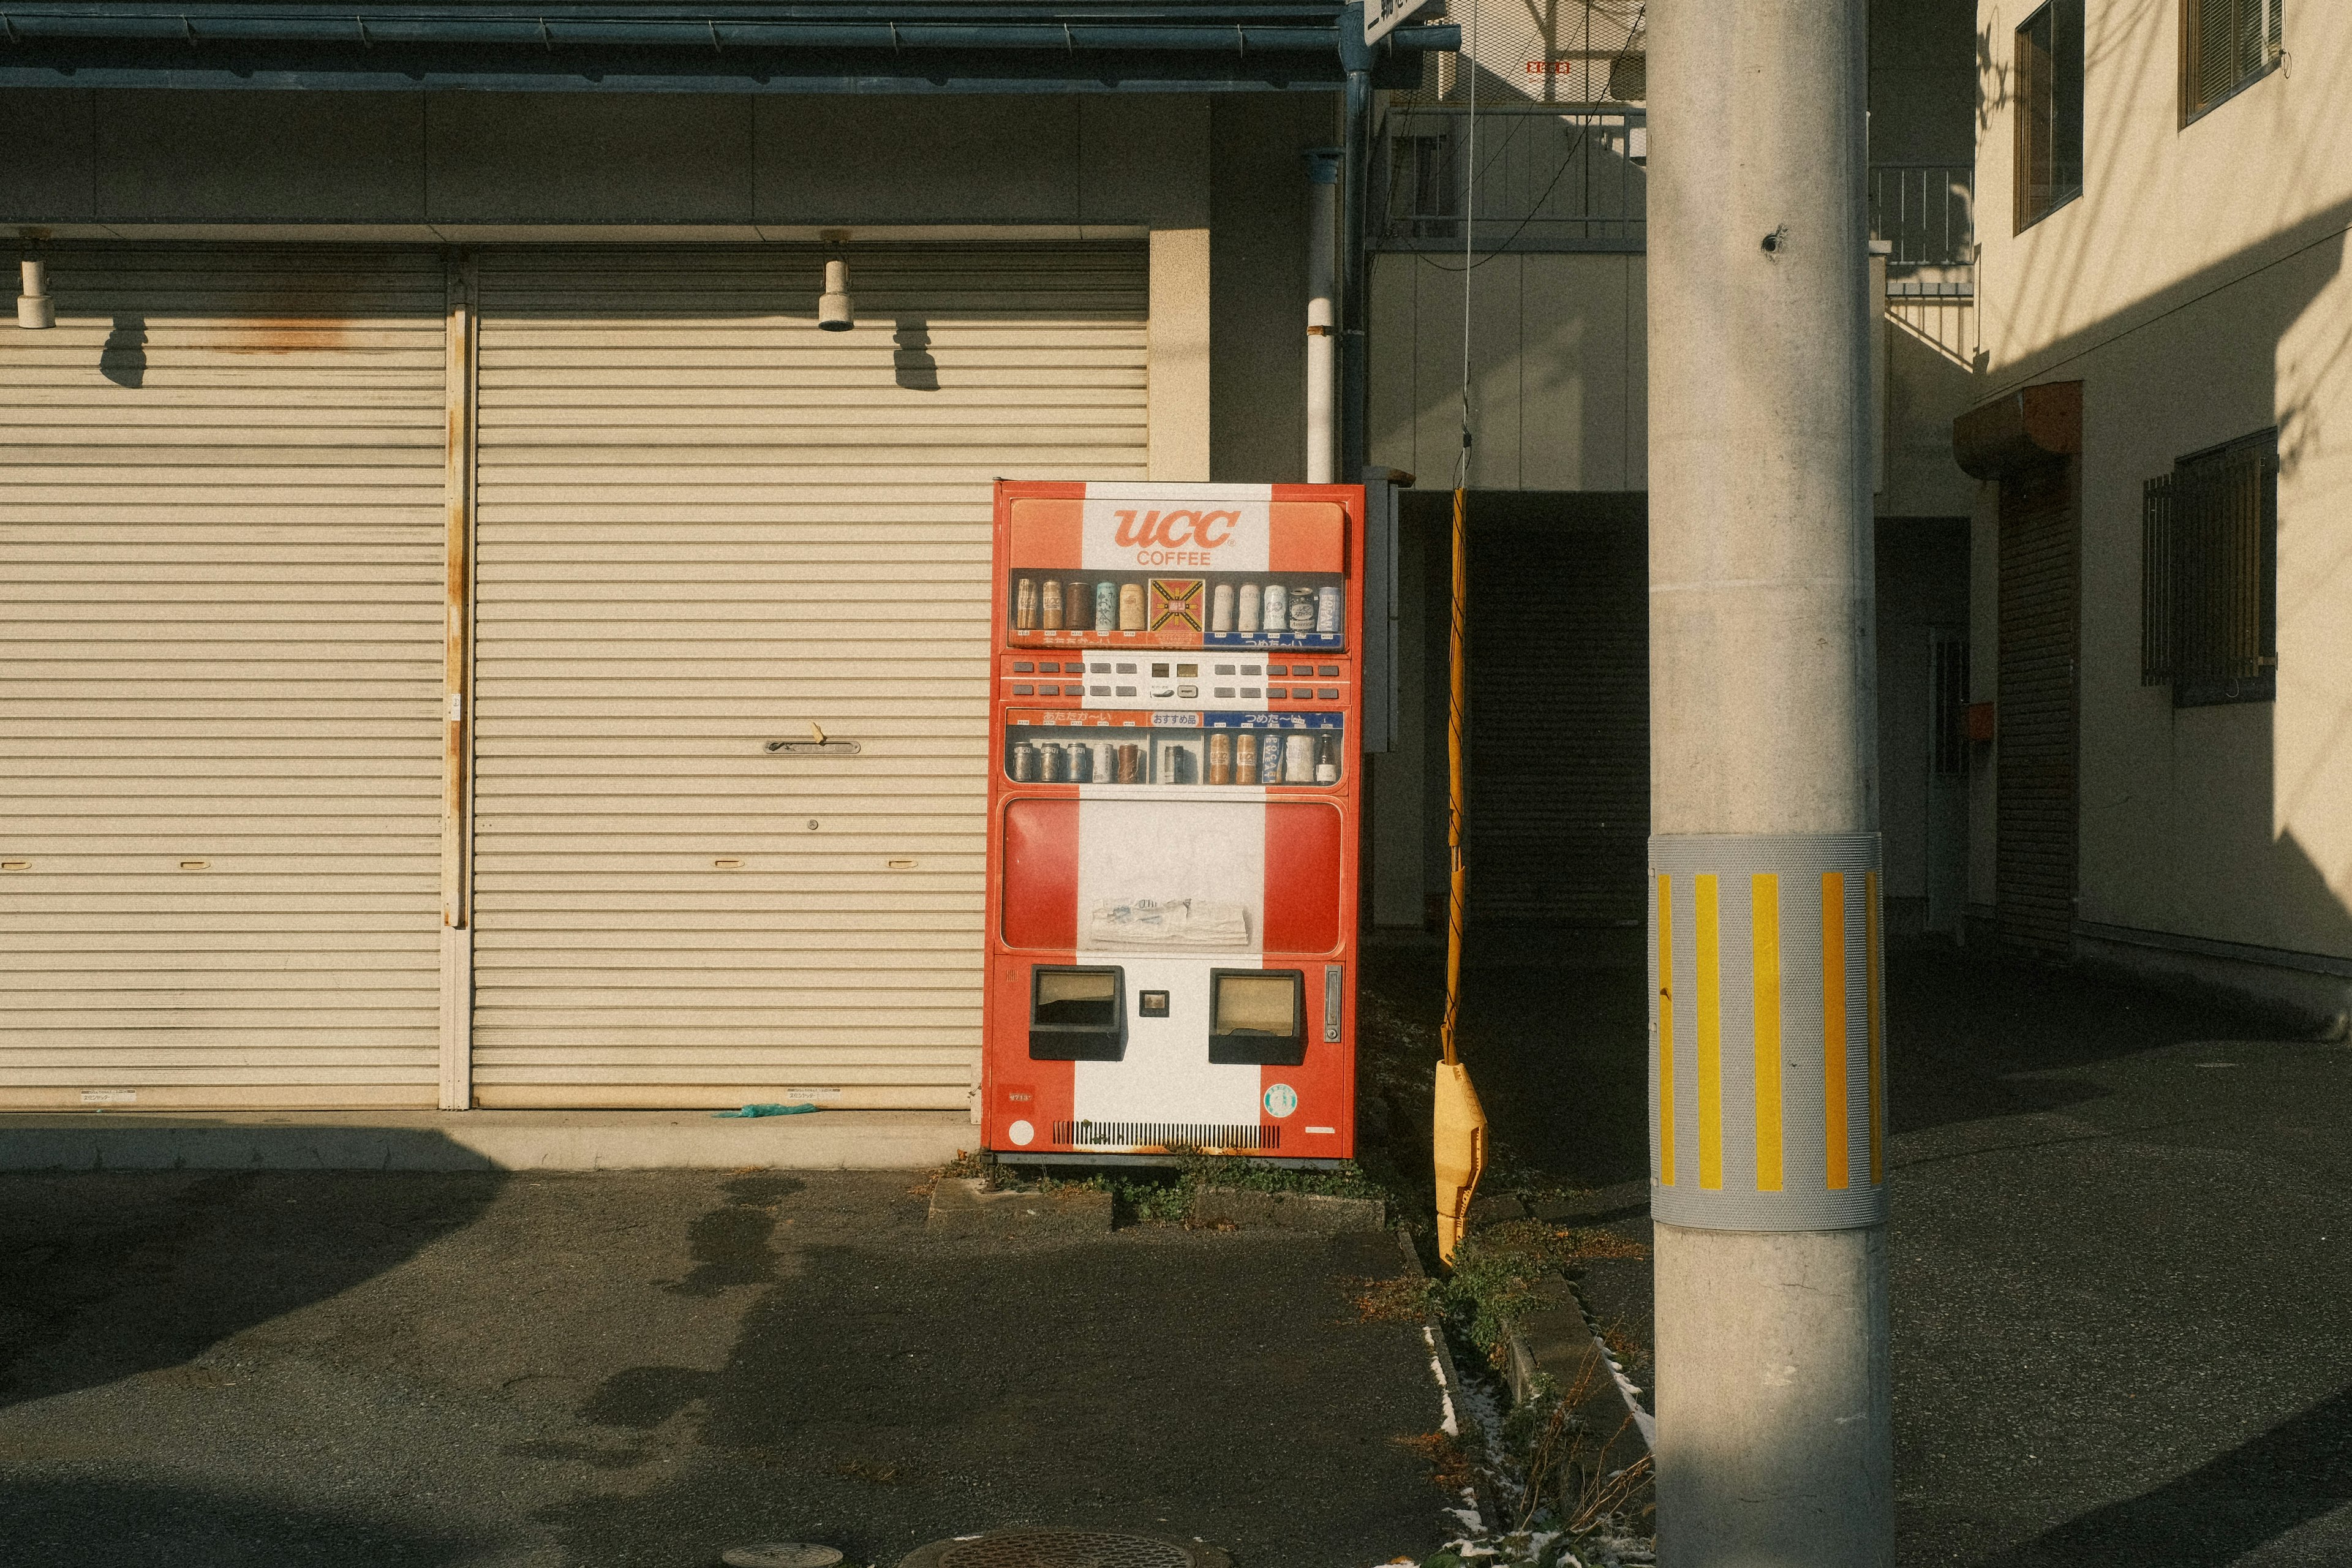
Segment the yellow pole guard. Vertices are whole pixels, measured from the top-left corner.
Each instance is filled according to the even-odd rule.
[[[1466,494],[1454,490],[1451,536],[1451,605],[1449,637],[1448,791],[1449,894],[1445,1003],[1442,1034],[1443,1061],[1436,1067],[1433,1136],[1439,1254],[1450,1264],[1466,1224],[1467,1212],[1487,1159],[1487,1121],[1465,1068],[1459,1062],[1457,1036],[1462,955],[1466,911],[1466,869],[1464,850],[1464,730],[1466,702]]]
[[[1433,1148],[1435,1175],[1438,1253],[1450,1264],[1466,1226],[1468,1209],[1486,1162],[1488,1141],[1486,1118],[1464,1065],[1457,1063],[1438,1063],[1435,1071]]]

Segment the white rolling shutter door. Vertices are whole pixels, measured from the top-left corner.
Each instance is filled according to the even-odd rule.
[[[480,1104],[519,1106],[725,1106],[822,1089],[839,1106],[962,1107],[976,1063],[981,1012],[992,487],[995,477],[1144,478],[1146,257],[1129,246],[851,247],[854,331],[815,328],[823,256],[815,247],[486,253],[482,258],[478,634],[475,1088]],[[856,756],[772,755],[765,742],[811,738],[811,724],[861,749]]]
[[[55,330],[0,333],[0,1107],[113,1102],[146,1107],[432,1105],[437,1074],[442,624],[444,263],[431,253],[68,247],[48,260],[60,315]]]

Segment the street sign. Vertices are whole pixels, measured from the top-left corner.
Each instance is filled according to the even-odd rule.
[[[1374,44],[1429,4],[1431,0],[1364,0],[1365,38],[1367,45]]]

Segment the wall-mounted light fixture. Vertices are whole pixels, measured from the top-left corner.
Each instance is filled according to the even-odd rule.
[[[55,307],[47,289],[46,264],[43,260],[27,257],[21,261],[21,291],[17,303],[17,324],[23,329],[45,329],[55,326]]]
[[[836,250],[824,262],[824,289],[818,304],[818,327],[832,331],[847,331],[855,326],[854,301],[849,292],[846,259],[837,253],[849,238],[849,231],[843,228],[821,231],[820,237]]]

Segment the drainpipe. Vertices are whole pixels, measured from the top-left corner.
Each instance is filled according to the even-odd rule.
[[[1343,153],[1339,148],[1318,148],[1306,153],[1307,179],[1307,425],[1306,479],[1309,484],[1334,483],[1337,442],[1336,403],[1335,277],[1336,209]]]
[[[1374,47],[1364,42],[1364,5],[1355,0],[1340,13],[1338,33],[1339,56],[1346,74],[1339,246],[1339,473],[1354,482],[1360,479],[1368,459],[1366,391],[1368,295],[1365,249]]]

